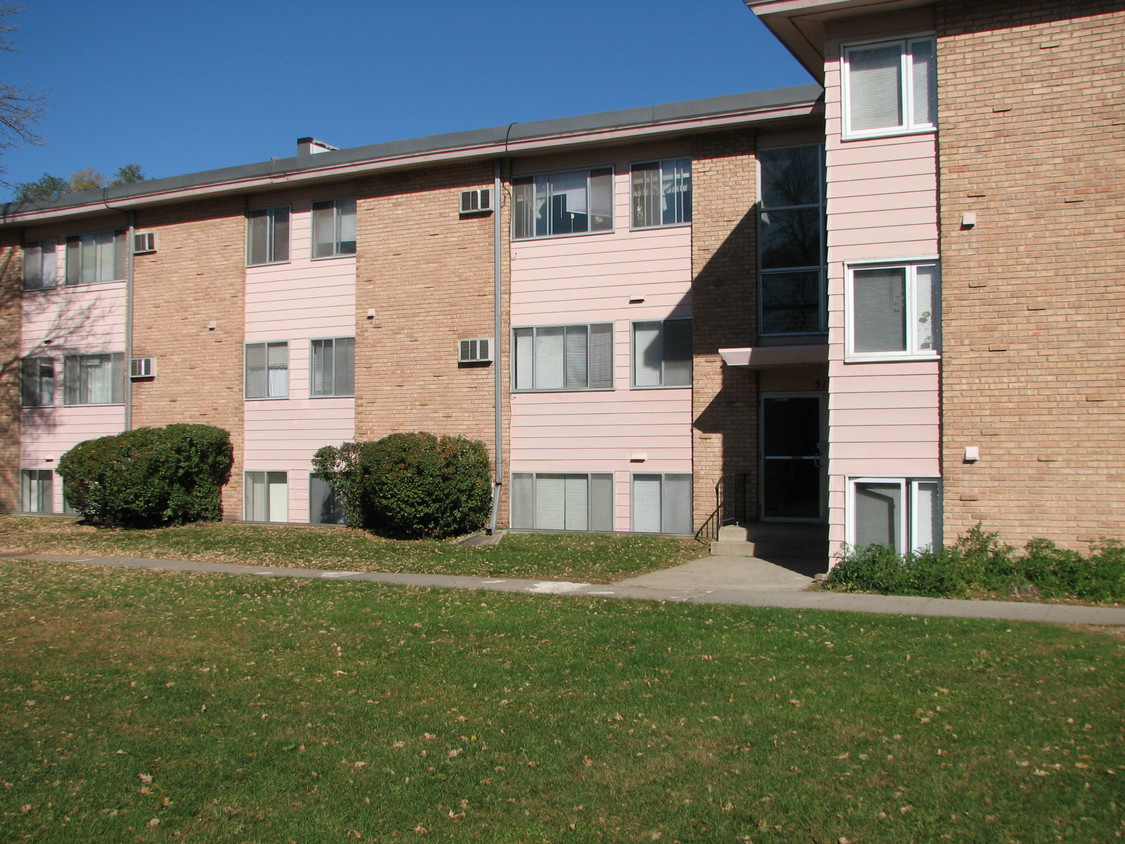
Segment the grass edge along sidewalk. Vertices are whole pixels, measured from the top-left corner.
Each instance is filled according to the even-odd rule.
[[[672,567],[700,556],[703,547],[692,539],[660,536],[580,534],[508,534],[501,545],[465,546],[449,540],[392,540],[344,527],[276,524],[208,523],[149,530],[99,529],[80,524],[75,518],[0,515],[0,552],[165,559],[348,571],[526,578],[609,583],[650,571]]]
[[[114,569],[5,560],[0,608],[0,726],[6,737],[0,799],[0,829],[7,840],[438,840],[555,841],[750,840],[1107,840],[1124,829],[1117,770],[1124,739],[1116,701],[1124,681],[1120,638],[1061,627],[976,620],[899,618],[572,597],[514,595],[300,579]]]

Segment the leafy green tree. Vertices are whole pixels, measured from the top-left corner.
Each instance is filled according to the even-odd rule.
[[[139,164],[127,164],[118,169],[114,179],[109,182],[109,186],[116,186],[135,183],[144,181],[146,177]]]
[[[46,172],[40,179],[32,182],[20,183],[15,186],[15,197],[17,201],[25,201],[50,198],[68,193],[101,188],[107,186],[116,186],[141,182],[146,178],[139,164],[127,164],[118,169],[114,179],[107,183],[105,177],[91,166],[74,172],[67,180]]]

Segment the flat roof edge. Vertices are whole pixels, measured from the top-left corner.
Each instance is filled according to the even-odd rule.
[[[456,159],[501,155],[513,144],[525,149],[536,141],[569,138],[580,144],[583,135],[667,126],[709,119],[770,119],[770,111],[790,112],[795,107],[807,106],[812,113],[823,94],[817,83],[798,86],[673,103],[413,138],[216,169],[65,195],[56,198],[1,204],[0,225],[33,222],[54,218],[170,202],[193,194],[265,189],[277,181],[354,176],[359,167],[398,163],[420,166],[445,158]]]

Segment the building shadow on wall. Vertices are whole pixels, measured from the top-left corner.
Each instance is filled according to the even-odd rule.
[[[21,283],[22,269],[13,249],[9,251],[0,268],[0,278],[7,280],[0,288],[0,312],[14,329],[0,341],[0,450],[11,452],[11,460],[0,461],[0,512],[18,509],[21,427],[48,434],[58,426],[58,410],[64,400],[58,387],[62,382],[63,357],[71,351],[74,340],[83,336],[97,315],[93,302],[78,304],[65,288],[24,291]],[[47,313],[53,313],[34,348],[28,350],[27,357],[51,357],[54,361],[54,393],[46,406],[22,407],[22,364],[21,343],[29,339],[21,335],[20,326],[24,322],[38,323],[38,318]]]

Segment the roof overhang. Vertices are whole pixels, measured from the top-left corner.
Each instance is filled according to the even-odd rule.
[[[825,28],[828,22],[842,18],[894,12],[933,4],[934,0],[743,0],[750,9],[818,81],[824,82],[824,46],[826,38]]]
[[[595,146],[671,138],[685,134],[807,118],[822,113],[822,89],[815,84],[611,112],[433,136],[325,152],[66,195],[55,199],[1,205],[0,226],[40,223],[113,211],[127,211],[207,197],[258,192],[455,162],[523,156]]]

